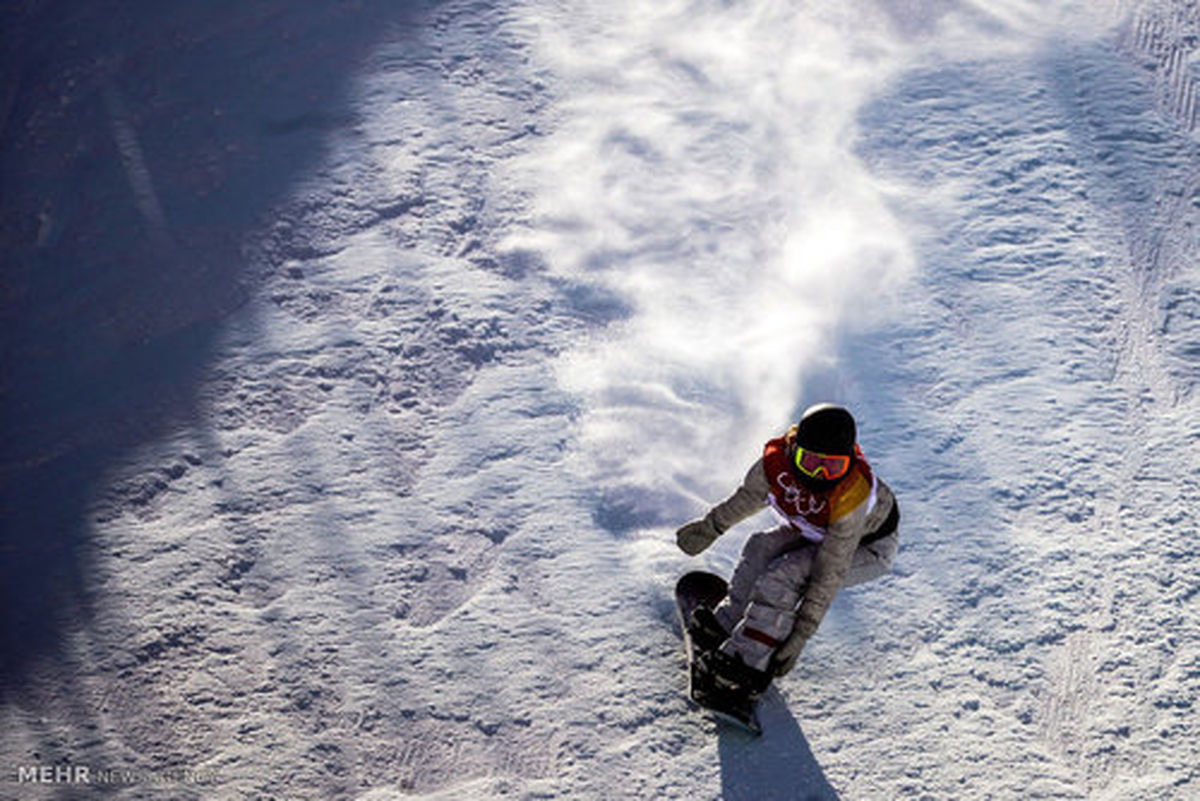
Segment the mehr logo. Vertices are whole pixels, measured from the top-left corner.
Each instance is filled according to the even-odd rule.
[[[91,770],[88,766],[58,765],[19,766],[17,770],[17,782],[24,784],[91,784]]]
[[[183,769],[170,769],[159,771],[151,771],[115,768],[99,768],[83,765],[58,764],[54,765],[23,765],[16,768],[15,779],[18,784],[90,785],[135,785],[139,784],[162,785],[189,784],[210,784],[217,782],[217,775],[210,771]]]

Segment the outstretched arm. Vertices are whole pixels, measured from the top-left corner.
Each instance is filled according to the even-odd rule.
[[[704,550],[730,527],[760,511],[767,503],[769,487],[762,461],[760,458],[748,471],[742,483],[730,497],[713,507],[703,518],[689,522],[678,530],[676,536],[679,547],[691,556]]]
[[[769,493],[769,485],[761,457],[747,472],[741,485],[731,496],[714,507],[705,518],[712,521],[714,527],[720,535],[739,522],[759,512],[766,506]]]

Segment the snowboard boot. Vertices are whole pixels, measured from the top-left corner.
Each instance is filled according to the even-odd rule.
[[[696,648],[701,651],[714,651],[730,636],[717,619],[711,608],[700,606],[693,610],[689,623],[689,633]]]
[[[747,666],[739,656],[727,654],[719,650],[714,650],[703,655],[705,664],[704,668],[710,680],[713,693],[755,700],[763,694],[769,686],[773,676],[769,673]]]

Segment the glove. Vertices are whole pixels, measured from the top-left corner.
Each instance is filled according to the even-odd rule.
[[[720,534],[707,517],[692,521],[679,528],[676,533],[676,539],[678,546],[682,551],[690,556],[696,555],[708,548],[717,538]]]
[[[807,639],[793,632],[776,651],[772,657],[769,670],[776,677],[782,677],[793,668],[800,654],[806,645]]]

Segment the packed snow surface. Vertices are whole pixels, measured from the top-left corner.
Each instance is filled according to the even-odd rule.
[[[613,0],[603,3],[432,0],[420,4],[211,5],[182,19],[120,17],[91,40],[86,16],[48,21],[46,8],[11,12],[4,105],[6,401],[12,425],[3,454],[5,625],[0,724],[0,797],[78,797],[105,782],[128,798],[1033,798],[1183,799],[1200,795],[1200,560],[1200,140],[1197,119],[1200,7],[1194,1],[974,0]],[[755,517],[692,560],[675,549],[673,530],[731,492],[768,440],[816,400],[842,401],[858,415],[862,448],[900,497],[902,549],[893,576],[841,594],[798,665],[763,701],[764,737],[752,740],[689,708],[670,588],[686,569],[729,573]],[[72,785],[36,782],[41,766],[90,769]]]

